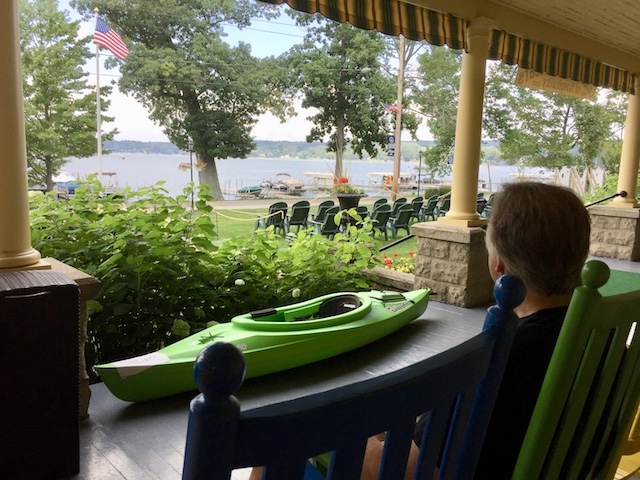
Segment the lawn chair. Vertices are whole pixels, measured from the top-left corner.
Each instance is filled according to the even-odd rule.
[[[413,208],[411,204],[406,204],[401,206],[395,216],[392,214],[387,223],[388,227],[391,231],[393,240],[397,237],[398,230],[402,229],[406,230],[408,236],[410,233],[410,222],[411,216],[413,212]]]
[[[310,203],[305,200],[294,203],[291,208],[291,212],[290,216],[286,220],[286,226],[287,232],[291,232],[290,231],[291,226],[296,226],[298,232],[301,227],[307,228],[308,222],[307,224],[310,208]]]
[[[366,206],[362,205],[360,205],[356,207],[356,212],[363,220],[369,216],[369,212]]]
[[[229,480],[232,469],[250,466],[265,466],[263,479],[300,480],[310,468],[308,459],[332,451],[329,470],[333,479],[359,479],[367,438],[387,431],[379,478],[402,478],[417,416],[427,412],[432,419],[422,441],[418,469],[421,478],[432,479],[438,470],[441,478],[467,479],[472,478],[518,321],[512,309],[524,299],[524,288],[519,280],[507,276],[499,279],[494,290],[498,305],[488,310],[483,331],[448,350],[399,370],[324,392],[252,409],[245,409],[233,395],[241,387],[245,368],[244,358],[237,346],[217,341],[200,352],[195,365],[195,381],[202,392],[191,401],[184,459],[183,479]]]
[[[476,209],[478,214],[481,214],[484,210],[485,207],[487,203],[487,199],[485,199],[484,194],[480,193],[477,196],[477,202]]]
[[[604,297],[596,290],[607,282],[610,273],[607,265],[599,261],[589,261],[582,270],[583,285],[575,290],[546,374],[513,474],[513,480],[536,479],[613,479],[619,458],[619,446],[626,436],[636,413],[640,391],[640,341],[634,323],[640,322],[640,290],[628,293]]]
[[[423,197],[419,196],[413,199],[410,203],[413,208],[413,210],[410,217],[410,220],[414,218],[418,221],[422,221],[422,214],[421,212],[424,201]]]
[[[372,232],[374,239],[376,231],[384,232],[385,240],[388,240],[387,223],[391,215],[391,205],[387,204],[382,205],[373,211],[371,216],[371,220],[373,224],[373,228]]]
[[[334,201],[332,200],[328,200],[321,202],[318,207],[318,209],[315,215],[312,215],[312,220],[316,221],[317,222],[321,222],[324,220],[327,210],[335,205]]]
[[[336,224],[335,219],[335,215],[340,211],[339,206],[332,206],[327,209],[323,219],[320,223],[316,220],[310,220],[309,223],[313,224],[316,228],[315,233],[323,235],[333,239],[334,235],[339,232],[340,224]]]
[[[400,207],[406,204],[407,203],[407,199],[403,197],[400,197],[395,200],[392,207],[392,216],[396,215]]]
[[[256,222],[255,229],[262,228],[266,229],[270,226],[274,226],[274,232],[277,233],[279,229],[284,236],[285,233],[288,207],[287,202],[276,202],[268,207],[268,213],[266,217],[261,216]]]
[[[431,196],[423,206],[422,211],[422,215],[423,221],[427,221],[428,219],[435,220],[437,213],[436,209],[438,201],[438,195],[433,195],[435,196]]]
[[[372,212],[382,205],[388,204],[388,200],[385,198],[380,198],[374,202],[372,209]]]
[[[436,214],[438,217],[443,216],[448,212],[450,208],[450,204],[451,200],[450,195],[449,195],[442,199],[442,201],[437,205],[436,210]]]
[[[481,213],[481,216],[485,218],[490,218],[491,214],[492,205],[495,197],[495,194],[491,194]]]

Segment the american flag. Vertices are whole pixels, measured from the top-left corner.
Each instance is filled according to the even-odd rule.
[[[396,113],[398,112],[398,108],[396,104],[391,104],[385,103],[384,106],[385,110],[391,113]]]
[[[101,18],[98,16],[93,39],[93,43],[107,49],[119,59],[122,60],[127,56],[129,52],[121,37]]]

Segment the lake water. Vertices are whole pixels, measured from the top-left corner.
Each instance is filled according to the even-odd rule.
[[[189,154],[171,155],[139,154],[116,153],[102,156],[102,172],[116,172],[119,187],[129,186],[134,189],[152,185],[159,181],[166,181],[164,186],[172,196],[179,194],[190,181],[190,172],[181,170],[177,167],[182,163],[189,163]],[[257,185],[265,181],[274,180],[279,173],[287,173],[294,179],[308,183],[311,179],[303,176],[302,172],[316,172],[331,173],[335,163],[331,160],[313,159],[252,158],[220,160],[216,161],[220,183],[223,189],[236,190],[243,187]],[[345,169],[353,184],[362,186],[371,193],[369,172],[379,172],[392,173],[394,162],[390,161],[345,161]],[[518,173],[518,167],[481,164],[478,177],[486,181],[488,190],[490,180],[492,191],[499,190],[501,184],[513,180],[513,175]],[[80,179],[98,171],[97,156],[81,159],[73,159],[63,167],[66,172]],[[401,173],[417,173],[418,162],[402,162]],[[539,168],[529,168],[524,172],[529,175],[549,174]],[[197,184],[198,172],[194,169],[194,178]]]

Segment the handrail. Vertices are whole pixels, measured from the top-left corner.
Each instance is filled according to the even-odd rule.
[[[414,237],[415,236],[414,234],[410,234],[393,242],[380,248],[379,251],[381,252],[388,249],[393,247],[405,241]]]
[[[590,207],[619,196],[623,198],[627,196],[627,192],[625,191],[621,191],[621,192],[613,194],[596,201],[589,204],[585,205],[585,209]]]

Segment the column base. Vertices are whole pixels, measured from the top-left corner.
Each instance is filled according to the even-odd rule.
[[[484,218],[470,219],[461,219],[449,218],[445,217],[440,217],[436,220],[439,224],[444,225],[462,228],[475,227],[483,227],[488,224],[488,220]]]
[[[431,288],[436,294],[433,300],[457,306],[468,308],[490,304],[493,299],[493,284],[487,265],[487,253],[485,245],[485,230],[478,227],[463,228],[457,225],[451,225],[439,222],[420,223],[412,226],[412,233],[418,237],[414,288]]]
[[[589,209],[591,220],[590,255],[634,261],[640,260],[640,208],[621,208],[624,204],[614,206],[594,206]]]
[[[2,268],[0,265],[0,273],[4,273],[20,271],[35,270],[51,270],[51,264],[44,260],[40,259],[36,263],[29,265],[25,266],[21,266],[6,268]]]

